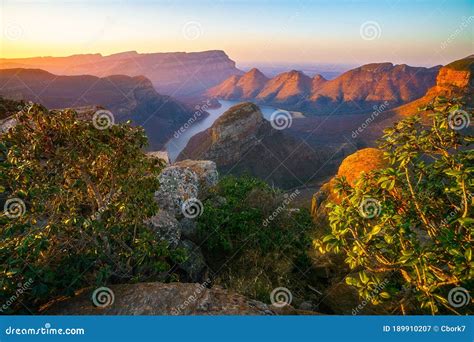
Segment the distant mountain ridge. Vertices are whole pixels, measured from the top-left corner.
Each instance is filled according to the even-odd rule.
[[[98,105],[112,111],[116,122],[131,120],[136,124],[144,126],[150,141],[151,147],[155,149],[161,149],[173,132],[194,115],[193,110],[186,105],[170,97],[157,93],[150,80],[142,76],[133,77],[121,75],[117,75],[100,78],[95,76],[86,75],[78,76],[58,76],[43,70],[35,69],[8,69],[0,71],[0,96],[7,98],[37,102],[50,109],[73,108]]]
[[[434,85],[440,66],[430,68],[395,65],[391,63],[372,63],[348,71],[333,80],[327,80],[320,75],[316,75],[312,78],[299,71],[294,70],[280,74],[264,82],[255,83],[251,93],[257,95],[243,96],[239,88],[241,83],[248,84],[247,79],[251,78],[249,73],[260,75],[262,81],[265,77],[261,72],[255,69],[241,76],[233,76],[207,91],[207,96],[236,100],[252,100],[258,103],[276,105],[285,105],[287,109],[302,110],[308,113],[320,115],[335,113],[345,114],[362,113],[370,109],[375,105],[387,101],[395,106],[412,101],[424,95],[428,89]]]
[[[92,75],[100,77],[116,75],[138,76],[142,75],[148,78],[158,92],[176,97],[191,97],[203,92],[207,89],[218,84],[230,76],[243,74],[240,70],[236,68],[235,63],[222,50],[213,50],[209,51],[197,52],[140,53],[133,51],[119,53],[106,56],[99,54],[74,55],[65,57],[41,57],[8,59],[0,58],[0,69],[23,68],[32,68],[41,69],[59,75]]]

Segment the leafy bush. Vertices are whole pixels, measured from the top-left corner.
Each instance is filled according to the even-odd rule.
[[[293,211],[288,209],[287,204],[293,199],[292,195],[287,196],[285,205],[283,194],[257,179],[246,176],[238,178],[230,176],[221,179],[217,187],[212,191],[212,195],[204,204],[204,211],[199,219],[198,226],[203,242],[203,249],[205,256],[216,276],[215,282],[238,292],[269,303],[271,290],[280,286],[288,287],[295,295],[304,288],[305,278],[300,271],[305,272],[310,265],[306,252],[311,246],[311,241],[308,236],[312,226],[309,212],[305,210]]]
[[[32,308],[57,295],[69,294],[80,287],[124,280],[135,281],[153,278],[170,269],[169,261],[179,256],[171,252],[147,227],[143,222],[158,210],[152,195],[158,187],[157,177],[163,165],[146,157],[142,150],[147,141],[143,129],[125,124],[114,125],[104,130],[95,129],[91,121],[78,120],[74,111],[49,111],[43,107],[34,105],[28,109],[17,114],[18,125],[0,137],[0,191],[5,207],[0,218],[0,271],[1,303],[12,302],[21,286],[28,282],[29,288],[5,310],[17,311],[23,308],[20,302]]]
[[[380,145],[391,167],[365,174],[352,188],[344,179],[338,179],[336,188],[341,204],[331,204],[329,217],[331,233],[314,242],[321,253],[335,252],[344,254],[346,263],[355,271],[359,272],[358,277],[347,277],[345,282],[356,287],[363,298],[371,298],[374,305],[389,300],[396,303],[402,313],[427,311],[432,313],[443,312],[454,313],[470,312],[468,306],[459,308],[448,301],[450,289],[460,286],[467,290],[473,288],[474,262],[472,255],[473,243],[472,194],[474,182],[472,177],[474,153],[470,148],[473,138],[453,128],[448,119],[456,112],[467,119],[469,114],[461,110],[461,105],[455,101],[440,99],[425,109],[430,113],[427,119],[417,115],[403,120],[386,130]],[[390,284],[381,291],[377,290],[380,284],[388,280]]]

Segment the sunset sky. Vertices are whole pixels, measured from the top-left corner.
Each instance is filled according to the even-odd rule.
[[[342,63],[357,64],[386,61],[416,65],[428,65],[444,64],[474,53],[474,0],[432,1],[379,0],[375,1],[232,1],[228,0],[208,1],[116,1],[110,0],[88,1],[6,1],[1,2],[1,23],[2,31],[0,57],[62,56],[85,53],[97,53],[108,54],[131,50],[142,52],[195,51],[222,49],[236,62],[245,63],[257,61],[263,63]]]

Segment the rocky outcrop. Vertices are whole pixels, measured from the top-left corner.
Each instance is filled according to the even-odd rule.
[[[434,85],[439,67],[428,68],[412,67],[405,65],[394,65],[390,63],[373,63],[348,71],[333,80],[326,80],[320,75],[316,75],[312,79],[301,72],[295,70],[280,74],[269,80],[265,84],[257,94],[257,87],[252,93],[256,94],[253,99],[258,103],[278,105],[285,105],[287,109],[303,110],[307,114],[316,114],[320,115],[337,113],[341,114],[362,113],[372,110],[374,105],[379,105],[386,101],[392,106],[399,105],[421,97]],[[220,98],[245,99],[252,99],[243,96],[238,86],[239,78],[235,77],[227,80],[209,91],[208,95]]]
[[[164,168],[159,177],[160,187],[155,193],[155,198],[160,211],[146,222],[152,231],[156,232],[157,238],[166,242],[172,248],[179,248],[184,249],[187,255],[186,259],[178,265],[189,281],[202,281],[206,274],[207,268],[201,249],[196,243],[199,242],[195,220],[204,211],[202,202],[207,197],[209,189],[217,184],[218,178],[215,162],[204,160],[193,161],[185,160]]]
[[[427,92],[425,98],[434,98],[435,96],[458,97],[464,97],[467,103],[473,106],[474,80],[474,54],[465,58],[453,62],[441,68],[436,79],[436,85]]]
[[[242,103],[231,108],[227,111],[208,129],[194,136],[176,160],[182,160],[184,156],[195,159],[207,159],[216,162],[219,172],[225,174],[229,173],[237,175],[247,173],[284,188],[302,185],[302,183],[311,179],[319,169],[321,176],[325,171],[320,169],[329,158],[329,149],[323,152],[316,152],[297,138],[287,135],[284,131],[273,128],[269,122],[263,119],[261,111],[254,103]]]
[[[115,122],[123,122],[129,120],[138,125],[142,125],[147,133],[151,149],[161,149],[171,135],[194,115],[193,110],[179,101],[157,93],[149,79],[142,76],[133,77],[117,75],[101,78],[87,75],[77,76],[61,76],[52,74],[43,70],[33,69],[8,69],[0,71],[0,96],[14,99],[32,101],[41,104],[50,109],[65,108],[73,108],[98,105],[112,112]]]
[[[264,103],[293,105],[302,101],[309,93],[312,86],[312,79],[300,71],[293,70],[289,72],[280,74],[268,81],[265,86],[256,98]]]
[[[93,75],[97,76],[124,75],[133,77],[143,75],[149,79],[157,91],[164,94],[169,94],[178,97],[191,97],[198,93],[202,93],[207,89],[218,84],[232,75],[238,75],[243,73],[235,67],[235,63],[223,51],[217,50],[187,53],[183,52],[155,53],[138,53],[133,51],[104,56],[100,54],[75,55],[67,57],[43,57],[8,59],[4,58],[0,59],[0,69],[21,68],[39,68],[60,75]]]
[[[436,79],[436,84],[428,90],[424,96],[407,104],[394,108],[392,112],[395,114],[395,118],[401,119],[402,118],[413,114],[419,112],[419,108],[424,106],[439,96],[443,96],[449,98],[455,97],[462,98],[463,102],[469,107],[474,107],[474,55],[469,55],[471,56],[450,63],[440,69]]]
[[[91,298],[95,289],[89,288],[78,291],[74,297],[61,299],[50,303],[42,308],[41,314],[48,315],[265,315],[310,313],[308,312],[300,312],[288,306],[281,309],[273,307],[258,301],[248,299],[241,295],[224,290],[219,287],[207,288],[208,283],[199,284],[183,283],[140,283],[135,284],[111,285],[108,294],[113,293],[114,301],[103,307],[94,306]]]

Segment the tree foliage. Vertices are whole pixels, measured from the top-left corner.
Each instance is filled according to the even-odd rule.
[[[229,176],[222,178],[209,199],[205,201],[203,213],[199,220],[198,225],[203,243],[204,254],[216,276],[215,282],[251,297],[267,302],[269,301],[271,291],[278,286],[287,286],[297,297],[297,292],[302,288],[305,276],[301,275],[309,268],[309,259],[306,254],[311,245],[309,233],[312,228],[311,218],[307,210],[290,210],[290,206],[295,194],[284,195],[279,191],[272,188],[262,181],[248,176],[237,177]]]
[[[132,281],[152,278],[169,269],[169,261],[175,257],[143,222],[158,210],[152,195],[159,185],[156,178],[162,167],[158,162],[147,158],[142,149],[147,142],[143,129],[126,124],[113,125],[104,130],[96,129],[90,121],[79,120],[73,110],[49,111],[40,105],[34,105],[16,114],[18,124],[0,137],[0,193],[4,209],[0,217],[0,289],[0,303],[10,302],[22,284],[31,283],[29,289],[6,309],[14,311],[23,309],[19,302],[33,308],[56,295],[69,294],[80,287],[124,280]]]
[[[322,253],[333,252],[344,254],[346,262],[359,276],[345,278],[348,284],[356,287],[363,298],[371,298],[375,305],[387,300],[397,303],[400,312],[460,313],[471,312],[467,301],[462,308],[449,302],[449,291],[456,287],[463,287],[467,290],[472,289],[474,281],[472,198],[474,181],[472,177],[474,155],[471,146],[473,139],[467,126],[464,130],[454,129],[449,120],[453,114],[462,110],[461,103],[440,98],[423,109],[429,113],[428,117],[417,115],[405,119],[386,130],[380,145],[391,167],[367,173],[352,187],[343,179],[337,179],[336,190],[341,204],[330,204],[330,220],[331,233],[315,241],[315,245]],[[374,291],[383,280],[389,280],[389,285],[382,291]],[[470,113],[462,111],[465,119],[469,120]]]

